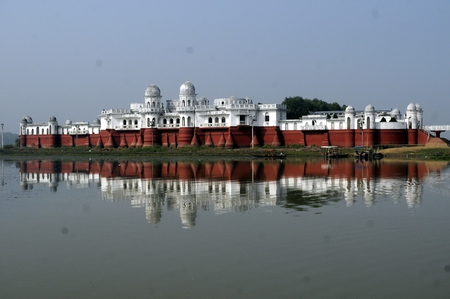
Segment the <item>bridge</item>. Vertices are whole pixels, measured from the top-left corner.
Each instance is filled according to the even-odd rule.
[[[440,133],[450,130],[450,125],[433,125],[431,126],[423,126],[423,128],[425,131],[432,132],[436,134],[436,137],[440,138]]]

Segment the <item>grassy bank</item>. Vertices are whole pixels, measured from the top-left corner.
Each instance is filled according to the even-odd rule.
[[[282,152],[289,157],[320,157],[321,153],[320,148],[314,147],[258,147],[254,149],[248,148],[238,148],[234,149],[220,148],[201,146],[191,146],[179,148],[170,148],[158,146],[153,147],[133,148],[113,148],[109,149],[103,148],[73,147],[43,148],[39,149],[31,148],[7,148],[0,151],[0,155],[7,156],[22,156],[26,157],[49,156],[84,156],[89,157],[93,156],[100,157],[104,156],[117,157],[157,157],[180,156],[196,156],[239,157],[251,157],[256,154],[262,154],[268,151]]]
[[[59,157],[63,156],[68,157],[176,157],[196,157],[200,156],[207,157],[247,158],[265,153],[269,151],[282,152],[289,158],[321,157],[322,152],[320,147],[306,147],[302,146],[280,147],[272,147],[240,148],[233,149],[199,146],[191,146],[179,148],[170,148],[158,146],[153,147],[137,148],[114,148],[110,149],[102,148],[76,147],[62,147],[46,149],[24,148],[11,147],[0,150],[0,156],[42,157]],[[450,147],[438,147],[416,146],[414,147],[397,147],[378,150],[387,158],[415,159],[434,160],[450,160]],[[350,158],[353,153],[353,148],[343,148],[340,152],[350,154]]]

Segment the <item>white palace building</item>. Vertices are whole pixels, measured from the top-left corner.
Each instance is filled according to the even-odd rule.
[[[213,99],[212,103],[205,97],[197,98],[195,87],[191,82],[187,81],[181,85],[178,99],[167,100],[164,106],[160,89],[154,84],[149,85],[145,90],[143,102],[130,103],[130,109],[104,109],[92,123],[67,121],[61,126],[53,115],[48,122],[36,123],[28,116],[23,117],[20,124],[20,146],[26,147],[88,146],[93,147],[141,147],[157,145],[173,147],[200,145],[222,147],[243,147],[269,145],[275,146],[286,145],[320,146],[333,145],[344,147],[381,145],[390,144],[425,144],[430,137],[430,133],[425,131],[423,125],[423,111],[420,105],[411,103],[403,115],[398,109],[386,110],[377,110],[371,105],[367,105],[364,111],[356,111],[352,106],[348,106],[345,111],[324,111],[312,113],[299,119],[287,119],[285,106],[281,104],[254,104],[251,99],[234,97]]]

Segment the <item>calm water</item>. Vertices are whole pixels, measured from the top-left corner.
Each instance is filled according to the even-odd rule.
[[[0,193],[0,298],[450,298],[450,169],[446,162],[394,162],[383,160],[373,163],[348,160],[329,163],[321,160],[305,161],[87,161],[2,160]]]

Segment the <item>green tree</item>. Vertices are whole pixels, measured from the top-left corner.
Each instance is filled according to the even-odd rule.
[[[322,100],[315,98],[312,100],[298,96],[294,97],[286,97],[282,104],[286,105],[287,111],[287,119],[297,119],[304,115],[308,115],[312,112],[321,111],[338,111],[345,110],[346,105],[342,105],[342,106],[335,102],[331,103],[328,103]]]

